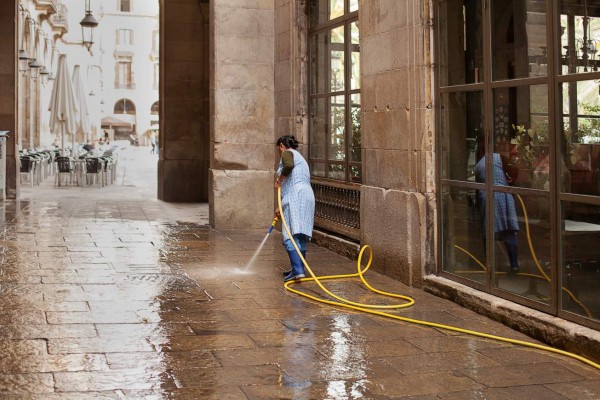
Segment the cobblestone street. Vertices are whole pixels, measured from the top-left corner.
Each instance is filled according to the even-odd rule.
[[[0,216],[0,399],[355,399],[574,399],[600,399],[600,371],[576,360],[546,352],[329,307],[298,297],[284,290],[280,272],[289,265],[278,230],[272,233],[254,264],[245,268],[263,239],[270,222],[265,220],[265,230],[217,231],[209,227],[207,204],[170,204],[156,200],[156,157],[146,148],[131,148],[122,153],[116,183],[104,188],[53,188],[51,179],[34,188],[23,188],[21,201],[5,201]],[[414,297],[417,304],[396,313],[414,318],[458,326],[527,341],[533,340],[469,310],[371,271],[366,275],[374,287]],[[355,262],[310,244],[307,258],[318,274],[354,273]],[[337,293],[360,302],[382,301],[366,292],[359,280],[325,283]],[[315,284],[300,283],[304,290],[319,293]]]

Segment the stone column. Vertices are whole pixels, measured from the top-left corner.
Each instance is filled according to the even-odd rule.
[[[211,149],[212,153],[210,172],[210,222],[213,227],[223,229],[268,227],[274,211],[273,193],[275,155],[274,136],[274,0],[214,0],[210,2],[211,60]]]
[[[374,265],[382,272],[410,285],[419,286],[427,265],[431,265],[435,259],[433,250],[435,242],[434,145],[433,137],[434,117],[431,93],[431,76],[429,56],[429,3],[420,0],[378,2],[362,1],[360,10],[362,86],[361,91],[363,114],[362,124],[364,185],[361,191],[361,242],[372,246],[375,257]]]
[[[6,195],[8,199],[13,199],[17,198],[19,190],[19,180],[18,180],[20,165],[18,153],[16,150],[17,128],[17,97],[16,80],[17,76],[16,45],[16,17],[17,13],[16,9],[17,5],[17,1],[0,1],[0,8],[0,49],[0,130],[6,130],[10,131],[10,135],[7,145],[6,158]]]
[[[160,118],[158,180],[158,199],[171,202],[206,202],[208,198],[208,173],[210,152],[209,105],[209,45],[208,0],[161,0],[161,21],[160,100]]]

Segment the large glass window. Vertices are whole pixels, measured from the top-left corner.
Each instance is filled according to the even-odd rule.
[[[577,1],[509,0],[439,0],[437,11],[436,55],[439,60],[437,110],[438,128],[440,273],[450,278],[513,301],[596,328],[600,327],[600,246],[600,191],[600,63],[596,56],[600,38],[600,0]]]
[[[357,7],[359,2],[351,0],[312,0],[310,4],[310,17],[311,25],[309,33],[310,59],[310,109],[309,162],[313,176],[348,182],[361,182],[361,132],[360,109],[360,45]]]

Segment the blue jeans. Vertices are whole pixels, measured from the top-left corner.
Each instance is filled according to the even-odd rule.
[[[286,250],[290,259],[291,267],[292,271],[292,275],[297,275],[305,273],[304,266],[300,257],[297,253],[295,249],[291,240],[287,238],[283,243]],[[302,253],[303,257],[305,257],[307,248],[308,238],[305,234],[294,234],[293,238],[296,244]]]

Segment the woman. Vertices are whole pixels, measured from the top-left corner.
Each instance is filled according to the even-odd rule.
[[[518,253],[518,234],[519,228],[518,221],[514,199],[511,194],[502,192],[494,192],[494,230],[495,240],[504,241],[508,253],[511,271],[515,273],[519,272]],[[506,174],[501,156],[499,153],[493,153],[493,184],[497,186],[509,186],[509,181],[510,177]],[[485,183],[485,157],[482,156],[475,168],[476,182]],[[486,235],[485,208],[486,201],[485,190],[479,191],[479,200],[482,207],[482,213],[484,248]]]
[[[281,157],[277,173],[278,177],[275,183],[275,188],[281,188],[281,201],[283,213],[293,238],[305,259],[307,244],[311,238],[314,221],[315,198],[310,182],[310,174],[308,164],[297,150],[298,142],[293,135],[287,135],[279,138],[275,144]],[[291,270],[284,272],[284,281],[297,280],[305,277],[304,266],[300,257],[295,249],[287,232],[283,228],[283,244],[290,258]],[[274,213],[280,217],[280,212],[278,208]]]

